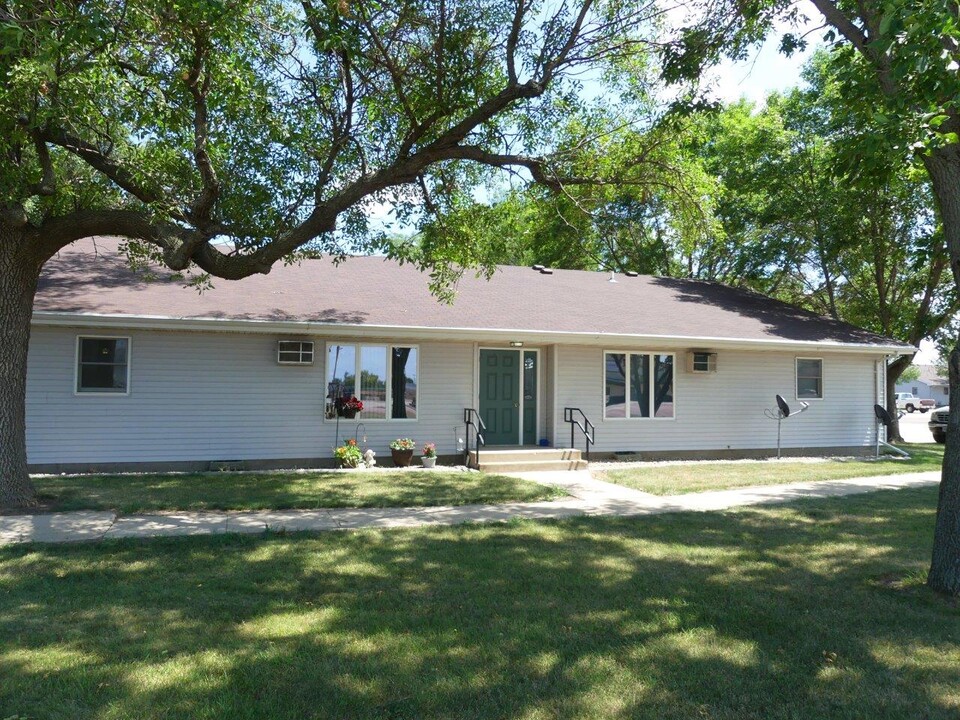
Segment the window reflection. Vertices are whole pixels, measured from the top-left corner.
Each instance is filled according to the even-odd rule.
[[[625,370],[626,356],[622,354],[607,353],[606,358],[605,387],[605,416],[609,418],[622,418],[626,416],[626,374]]]

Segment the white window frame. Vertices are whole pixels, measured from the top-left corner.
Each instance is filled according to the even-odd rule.
[[[417,393],[417,418],[374,418],[364,417],[362,410],[355,419],[359,422],[370,423],[416,423],[420,420],[421,380],[421,353],[419,344],[398,342],[394,343],[363,343],[344,341],[333,341],[325,343],[323,359],[324,397],[324,422],[337,423],[338,417],[327,417],[326,406],[326,389],[329,382],[327,365],[329,356],[329,348],[335,346],[353,346],[355,350],[355,396],[363,402],[359,385],[361,374],[362,348],[385,348],[387,352],[386,405],[388,411],[392,406],[392,364],[390,360],[390,354],[394,348],[410,348],[416,350]]]
[[[620,421],[665,422],[675,421],[677,417],[677,380],[678,376],[677,359],[677,353],[672,351],[604,349],[601,356],[601,398],[603,421],[620,422]],[[630,405],[630,393],[629,360],[627,360],[627,370],[625,380],[625,417],[607,417],[606,390],[606,354],[647,355],[651,357],[648,370],[648,380],[650,384],[650,413],[648,417],[638,416],[634,417],[629,415]],[[672,360],[673,374],[672,390],[673,400],[673,415],[669,417],[655,417],[655,364],[654,357],[659,355],[670,356]]]
[[[816,401],[823,400],[826,394],[824,364],[823,357],[800,356],[796,356],[794,360],[794,379],[795,399],[798,401]],[[812,360],[819,361],[820,365],[820,397],[800,397],[798,383],[799,379],[798,364],[800,360]]]
[[[130,395],[131,389],[132,345],[132,340],[131,336],[113,335],[96,335],[84,334],[76,336],[75,349],[73,392],[74,396],[91,397],[126,397]],[[126,388],[124,392],[112,392],[101,390],[80,390],[80,351],[83,339],[118,340],[126,340],[127,344],[126,383]]]
[[[277,364],[288,366],[311,366],[315,364],[316,354],[316,342],[309,340],[278,339],[277,342]],[[298,351],[299,361],[281,360],[281,352],[295,352],[292,350],[281,350],[282,343],[296,343],[300,346]],[[311,361],[305,361],[302,359],[305,352],[303,346],[308,343],[311,347],[310,352]]]

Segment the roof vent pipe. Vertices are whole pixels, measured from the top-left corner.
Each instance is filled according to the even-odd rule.
[[[635,271],[629,270],[624,273],[627,277],[631,277],[631,278],[639,276],[637,275],[639,274]]]
[[[540,264],[534,264],[533,266],[532,264],[532,269],[536,271],[542,271],[544,268],[544,266]]]
[[[610,273],[610,277],[608,281],[608,282],[612,283],[616,283],[618,282],[615,277],[615,272],[611,270]]]
[[[554,269],[543,267],[540,271],[541,274],[548,275],[552,275],[554,271],[552,270]]]

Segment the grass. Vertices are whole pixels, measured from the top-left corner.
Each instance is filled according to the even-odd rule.
[[[654,465],[594,471],[595,478],[618,484],[656,495],[674,495],[742,487],[843,479],[864,476],[875,476],[935,470],[941,469],[944,446],[931,444],[907,444],[901,446],[911,454],[911,460],[895,459],[889,456],[876,460],[872,458],[841,459],[818,462],[799,462],[787,460],[769,460],[728,463],[705,462],[670,465]]]
[[[176,474],[49,476],[35,478],[34,482],[45,506],[51,510],[113,510],[121,514],[176,510],[236,510],[453,505],[545,500],[563,496],[563,491],[516,478],[450,470],[414,471],[400,472],[371,471],[329,472],[324,471],[243,473],[232,472]]]
[[[670,515],[637,519],[581,518],[566,521],[312,535],[229,536],[0,548],[0,716],[58,719],[170,719],[501,718],[781,720],[807,718],[956,719],[960,714],[960,613],[957,603],[929,592],[922,583],[928,566],[937,490],[926,488],[723,513]]]

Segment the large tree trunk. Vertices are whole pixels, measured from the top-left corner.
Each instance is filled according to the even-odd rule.
[[[904,442],[900,433],[898,413],[896,403],[896,392],[895,387],[898,380],[906,368],[911,364],[913,355],[900,356],[887,366],[886,379],[886,406],[892,420],[891,425],[888,429],[887,442]]]
[[[931,568],[928,577],[928,585],[935,590],[956,595],[960,594],[960,341],[949,357],[950,401],[951,411],[948,424],[935,530]],[[923,159],[930,177],[939,208],[955,283],[960,289],[960,145],[954,144],[933,151]]]
[[[928,577],[928,585],[936,590],[953,594],[960,594],[960,478],[957,473],[960,469],[960,390],[960,341],[951,352],[949,360],[950,400],[951,411],[949,415],[936,521],[932,562]]]
[[[18,228],[0,223],[0,508],[27,507],[35,504],[35,491],[28,474],[25,435],[25,405],[27,358],[33,304],[40,270],[41,262],[26,246],[23,233]]]

